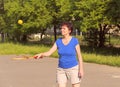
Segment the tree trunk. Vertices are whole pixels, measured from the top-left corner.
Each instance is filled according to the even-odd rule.
[[[1,33],[1,42],[4,42],[5,36],[4,38],[4,33]]]
[[[46,29],[43,29],[40,35],[40,40],[44,39],[43,38],[43,34],[44,36],[45,34]]]
[[[106,40],[105,35],[105,30],[107,25],[102,24],[98,25],[100,26],[99,37],[99,47],[104,47],[105,45],[105,38]]]
[[[21,42],[26,42],[27,40],[27,35],[23,34],[25,35],[23,35],[21,40],[23,41]]]
[[[54,25],[54,43],[57,39],[57,34],[56,29],[56,25]]]

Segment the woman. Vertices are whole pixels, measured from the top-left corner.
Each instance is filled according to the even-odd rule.
[[[58,39],[57,40],[49,51],[35,55],[36,58],[40,58],[45,56],[49,56],[58,49],[59,58],[59,62],[57,70],[57,79],[58,87],[66,87],[67,80],[70,79],[72,86],[73,87],[80,87],[80,81],[83,76],[83,62],[80,49],[80,46],[77,38],[71,36],[72,30],[73,32],[73,27],[71,23],[67,22],[61,24],[61,33],[63,37]]]

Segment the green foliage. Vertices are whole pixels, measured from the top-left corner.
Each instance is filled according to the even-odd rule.
[[[4,32],[8,34],[9,38],[15,40],[22,40],[23,37],[34,33],[40,33],[44,31],[48,28],[50,28],[54,26],[56,28],[58,28],[59,24],[63,21],[70,21],[74,23],[75,28],[80,29],[80,31],[84,31],[87,32],[87,29],[98,29],[100,28],[99,24],[106,24],[115,23],[119,23],[120,18],[119,13],[120,15],[120,5],[119,7],[120,1],[118,0],[40,0],[4,0],[4,6],[5,12],[0,18],[0,23],[1,27],[4,31]],[[23,20],[23,23],[24,24],[20,25],[17,23],[19,19]],[[72,20],[72,18],[75,18],[75,20]]]
[[[72,6],[73,8],[72,4],[73,6],[73,0],[48,0],[49,4],[48,2],[47,6],[50,12],[52,17],[53,17],[53,19],[51,23],[51,26],[54,27],[54,40],[58,39],[56,37],[56,29],[60,28],[59,27],[59,24],[64,21],[71,21],[71,18],[73,17],[71,17],[73,9]]]
[[[0,32],[3,32],[3,27],[4,29],[5,23],[3,17],[0,16]]]
[[[85,38],[88,43],[86,43],[90,46],[94,47],[98,47],[99,43],[98,39],[99,41],[99,38],[98,33],[99,35],[99,33],[97,29],[90,29],[89,28],[88,33],[87,32]]]
[[[107,7],[106,8],[106,13],[107,17],[111,23],[115,24],[119,24],[120,22],[120,0],[110,0],[108,3]]]
[[[75,1],[71,0],[48,0],[48,5],[47,3],[48,10],[49,10],[52,17],[53,17],[52,24],[53,25],[59,25],[60,22],[65,21],[70,21],[71,20],[71,16],[73,9],[73,2]]]
[[[25,12],[21,14],[26,14],[22,16],[24,17],[22,18],[26,21],[25,22],[23,26],[23,28],[29,28],[27,29],[32,28],[34,29],[35,28],[39,30],[40,28],[43,29],[41,28],[46,28],[46,27],[50,22],[52,18],[50,15],[50,14],[47,8],[46,9],[47,1],[48,0],[41,0],[43,1],[35,0],[31,0],[31,2],[27,2],[23,4],[25,4],[23,8],[24,8],[22,12]]]
[[[79,16],[81,20],[81,24],[80,27],[82,31],[87,31],[87,29],[91,29],[89,28],[96,29],[97,28],[98,29],[99,28],[98,24],[105,23],[109,23],[105,15],[104,16],[104,12],[106,9],[107,2],[110,0],[103,0],[105,1],[101,0],[82,0],[80,1],[75,3],[77,8],[78,9],[74,12]]]
[[[4,18],[6,25],[4,30],[8,33],[10,39],[13,39],[19,41],[25,36],[23,35],[28,35],[34,33],[42,32],[47,29],[46,28],[58,25],[62,21],[69,21],[71,20],[71,16],[73,9],[72,11],[73,3],[72,5],[73,0],[42,0],[43,1],[35,0],[26,0],[28,1],[20,0],[5,0],[5,11]],[[23,24],[21,25],[17,23],[19,19],[23,20]]]
[[[35,0],[27,1],[21,0],[23,2],[18,1],[20,0],[10,1],[8,1],[10,0],[6,1],[5,6],[6,14],[5,12],[4,18],[7,24],[6,25],[6,29],[7,27],[6,31],[12,38],[16,38],[19,42],[23,36],[24,35],[26,35],[37,32],[41,32],[42,29],[47,27],[50,23],[52,19],[51,15],[50,14],[50,13],[46,7],[47,3],[47,0],[39,1],[40,0]],[[20,25],[16,22],[20,19],[23,20],[23,24],[21,25]]]
[[[70,22],[70,15],[73,8],[72,7],[72,1],[68,0],[56,0],[56,6],[59,7],[59,12],[58,13],[60,18],[64,20],[62,21],[67,20],[68,21],[69,20]],[[66,17],[67,17],[67,18],[66,19]]]

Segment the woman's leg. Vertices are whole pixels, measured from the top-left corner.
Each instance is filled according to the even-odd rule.
[[[58,87],[66,87],[66,84],[58,84]]]
[[[78,84],[72,84],[72,87],[80,87],[80,83],[76,83]]]
[[[57,68],[57,79],[58,87],[66,87],[67,79],[66,75],[65,70],[61,68]]]
[[[70,74],[70,76],[72,87],[80,87],[81,78],[79,77],[78,72],[79,68],[78,65],[74,67],[73,67],[69,70]]]

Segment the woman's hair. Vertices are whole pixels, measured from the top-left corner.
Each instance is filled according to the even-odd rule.
[[[73,31],[73,24],[70,22],[64,22],[62,23],[61,24],[61,28],[63,26],[67,26],[68,29],[71,30],[70,35]]]

